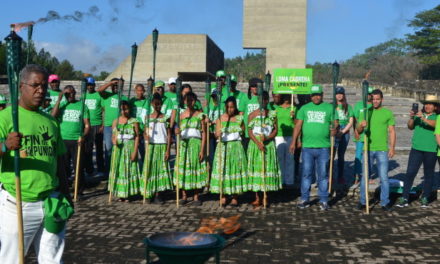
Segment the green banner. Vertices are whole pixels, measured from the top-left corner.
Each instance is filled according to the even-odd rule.
[[[273,92],[276,94],[310,94],[310,89],[313,83],[313,73],[312,69],[295,69],[279,68],[274,70],[274,81],[273,85],[274,89]]]

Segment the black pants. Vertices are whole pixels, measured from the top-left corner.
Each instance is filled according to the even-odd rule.
[[[85,140],[85,147],[84,152],[85,156],[84,160],[85,164],[85,169],[88,174],[92,174],[94,172],[93,155],[93,148],[95,145],[96,154],[97,172],[105,172],[104,162],[103,139],[103,133],[99,133],[100,125],[96,126],[92,126]]]
[[[424,168],[423,193],[422,197],[428,198],[430,195],[432,190],[435,167],[437,159],[437,156],[435,152],[429,152],[416,150],[412,148],[409,155],[407,171],[404,183],[404,187],[402,197],[408,200],[410,190],[413,184],[413,182],[419,170],[422,163]]]
[[[67,152],[64,155],[64,164],[67,178],[68,177],[69,179],[72,175],[72,171],[74,174],[75,172],[77,161],[77,157],[78,145],[77,140],[63,140],[65,144]],[[84,147],[82,147],[81,150],[79,169],[79,175],[78,181],[79,191],[81,192],[84,188],[85,186],[84,171],[83,163],[84,165]]]

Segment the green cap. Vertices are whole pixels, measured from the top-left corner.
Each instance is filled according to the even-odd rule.
[[[5,96],[4,95],[0,95],[0,104],[7,104],[7,100]]]
[[[155,82],[154,87],[165,87],[165,83],[163,81],[159,80]]]
[[[313,84],[310,90],[310,93],[313,94],[319,94],[323,93],[323,89],[322,85],[316,84],[314,86]]]
[[[216,73],[216,77],[226,77],[226,74],[224,70],[218,70]]]
[[[373,91],[374,90],[376,89],[372,86],[369,86],[368,89],[368,94],[371,94]]]
[[[65,227],[66,221],[74,214],[74,210],[70,203],[64,195],[58,192],[54,192],[48,197],[44,201],[44,227],[48,232],[57,234],[61,232]]]
[[[231,74],[230,77],[231,82],[237,82],[237,79],[235,75]]]

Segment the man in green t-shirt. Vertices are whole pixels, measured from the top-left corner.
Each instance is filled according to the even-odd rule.
[[[395,131],[395,120],[392,111],[382,106],[383,99],[383,95],[381,91],[377,89],[372,91],[372,108],[367,109],[367,120],[364,120],[364,115],[360,114],[358,124],[356,128],[359,134],[365,132],[368,140],[366,146],[363,147],[368,150],[369,166],[368,171],[371,173],[373,163],[376,162],[380,179],[381,192],[380,197],[380,204],[383,210],[387,211],[391,210],[391,206],[389,202],[389,190],[388,171],[389,159],[393,157],[395,153],[396,136]],[[364,210],[366,202],[365,193],[365,180],[361,178],[360,195],[360,202],[357,207],[360,210]],[[370,175],[365,175],[365,170],[363,173],[363,177],[367,177]]]
[[[143,135],[144,125],[144,116],[145,118],[144,109],[147,100],[144,94],[145,94],[145,89],[144,85],[140,84],[136,84],[135,89],[135,97],[134,97],[129,100],[129,105],[131,109],[130,115],[135,118],[139,121],[139,135]],[[140,154],[141,158],[139,161],[139,168],[142,169],[143,167],[143,161],[145,154],[145,144],[144,140],[139,140],[139,143],[138,150]]]
[[[249,84],[248,93],[242,100],[241,104],[244,104],[244,111],[243,116],[244,114],[245,132],[245,137],[243,140],[243,144],[246,150],[249,142],[248,127],[248,115],[259,108],[260,104],[259,103],[258,89],[257,87],[260,82],[261,86],[263,83],[262,79],[257,78],[253,78],[249,80]]]
[[[52,116],[60,119],[60,127],[61,135],[67,150],[64,156],[64,164],[67,176],[72,175],[72,170],[75,176],[76,170],[77,158],[79,145],[82,145],[79,163],[79,171],[78,173],[79,177],[78,181],[79,185],[79,192],[81,195],[85,188],[84,169],[84,139],[88,134],[90,129],[89,114],[89,110],[85,104],[81,114],[82,101],[76,100],[76,92],[73,86],[67,85],[62,92],[61,92],[52,112]],[[60,107],[61,97],[65,97],[67,102]],[[80,134],[81,127],[84,127],[83,134]],[[74,170],[71,166],[72,163],[75,167]]]
[[[44,259],[45,263],[62,263],[62,258],[65,242],[65,228],[57,234],[49,232],[44,226],[44,200],[57,191],[69,198],[69,192],[66,178],[63,169],[59,170],[61,158],[65,151],[65,147],[60,134],[59,124],[53,117],[39,110],[47,92],[48,76],[46,69],[38,65],[27,65],[20,73],[20,79],[19,89],[20,95],[18,111],[19,115],[19,133],[13,131],[12,113],[11,106],[0,112],[0,235],[0,263],[18,263],[18,254],[19,250],[16,202],[16,194],[14,164],[14,150],[19,150],[20,156],[20,164],[23,222],[24,230],[24,250],[25,255],[32,244],[37,248],[37,259]]]
[[[95,171],[93,163],[93,147],[95,147],[95,152],[97,167],[97,175],[101,177],[104,176],[105,169],[104,164],[103,130],[104,130],[102,115],[103,100],[99,94],[95,89],[96,85],[94,78],[90,77],[86,77],[87,85],[87,90],[86,94],[85,103],[89,111],[90,117],[90,131],[85,139],[85,169],[87,174],[93,174]]]
[[[359,135],[356,128],[360,115],[363,115],[364,110],[363,102],[362,100],[357,102],[354,106],[354,120],[353,124],[354,136],[355,147],[356,151],[355,153],[354,170],[354,183],[357,184],[359,183],[362,173],[363,148],[364,146],[364,134]],[[367,105],[367,109],[371,108],[372,104],[372,96],[371,94],[374,89],[371,85],[368,89]]]
[[[438,107],[439,101],[436,95],[426,95],[425,100],[421,101],[423,105],[423,109],[421,110],[414,108],[410,111],[410,117],[407,123],[408,129],[413,130],[412,145],[408,160],[406,176],[404,182],[403,193],[395,205],[399,207],[404,207],[408,206],[409,194],[415,178],[422,164],[424,169],[423,186],[423,191],[420,203],[422,208],[427,208],[429,205],[429,199],[432,190],[435,167],[437,160],[437,145],[434,133],[436,126],[437,115],[436,112]]]
[[[58,75],[54,74],[53,74],[49,76],[48,80],[50,88],[50,89],[48,92],[51,99],[51,108],[53,108],[58,98],[59,93],[61,92],[60,87],[60,78]],[[61,103],[65,103],[65,98],[63,98],[61,102]]]
[[[290,152],[294,154],[300,134],[302,134],[302,152],[301,156],[302,160],[301,195],[301,200],[296,207],[303,209],[309,207],[310,188],[312,181],[312,176],[316,170],[317,174],[318,194],[320,198],[320,206],[321,210],[329,210],[328,199],[328,169],[330,154],[330,137],[335,135],[335,127],[337,127],[337,122],[335,118],[333,105],[328,103],[323,102],[323,89],[321,85],[313,85],[311,88],[311,102],[301,107],[296,116],[296,120],[293,134],[293,138],[290,147]]]
[[[111,81],[99,87],[97,91],[101,95],[104,114],[103,122],[104,128],[103,133],[104,139],[105,161],[105,178],[108,178],[108,175],[110,167],[110,159],[113,145],[112,142],[112,125],[114,120],[118,118],[120,112],[118,108],[119,102],[118,89],[118,85],[119,79],[114,77]],[[121,100],[129,101],[127,100],[129,99],[125,96],[121,96]],[[111,87],[111,91],[105,91],[110,87]]]
[[[168,85],[169,91],[165,92],[164,96],[169,99],[170,99],[173,104],[173,106],[176,110],[177,109],[178,101],[177,103],[176,85],[176,78],[172,77],[168,79]]]

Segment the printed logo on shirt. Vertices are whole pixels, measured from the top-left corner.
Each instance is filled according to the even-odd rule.
[[[86,98],[85,103],[89,109],[90,110],[96,110],[97,100],[95,99],[87,99]]]
[[[307,114],[307,123],[321,123],[323,124],[325,122],[326,112],[318,111],[308,111]]]
[[[340,121],[342,120],[346,120],[348,119],[346,114],[344,110],[340,109],[337,109],[338,115],[338,117]]]
[[[23,135],[23,141],[22,139],[23,146],[21,152],[24,150],[26,157],[47,156],[56,156],[56,141],[51,139],[53,139],[55,135],[50,135],[49,127],[45,126],[40,126],[39,128],[40,134],[32,135]]]
[[[111,99],[110,103],[110,107],[113,108],[118,108],[118,99],[114,98],[109,98]]]
[[[62,121],[71,122],[79,122],[80,116],[80,111],[76,110],[65,110],[62,119]]]
[[[247,111],[249,114],[258,109],[259,108],[259,104],[248,104],[247,107]]]

